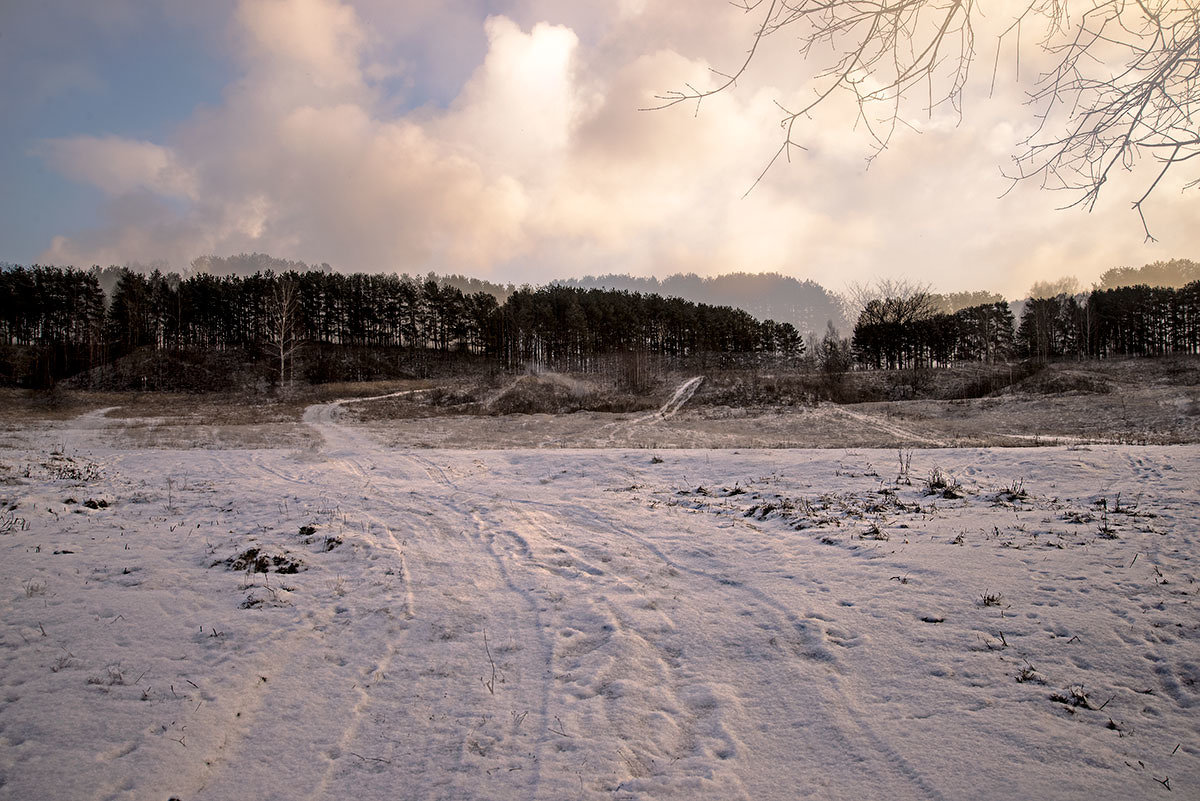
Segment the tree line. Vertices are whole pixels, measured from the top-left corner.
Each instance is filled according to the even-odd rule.
[[[1007,301],[967,307],[951,313],[929,311],[927,299],[919,296],[914,298],[888,298],[870,301],[859,316],[852,337],[853,351],[858,362],[866,367],[894,369],[947,366],[960,362],[1000,362],[1010,360],[1014,353],[1013,315]]]
[[[570,371],[599,371],[612,366],[614,354],[636,354],[696,364],[795,364],[807,351],[800,333],[792,323],[757,319],[747,311],[650,293],[555,284],[506,290],[501,300],[492,287],[471,293],[432,276],[341,274],[325,268],[236,274],[139,272],[123,268],[82,269],[37,266],[0,268],[0,384],[39,386],[115,364],[130,354],[228,354],[230,358],[265,365],[272,383],[301,376],[312,382],[377,376],[346,371],[343,355],[354,350],[391,365],[392,374],[427,374],[432,365],[471,356],[506,370],[534,366]],[[1199,279],[1179,287],[1099,286],[1090,292],[1027,299],[1016,321],[1010,304],[999,300],[947,311],[959,304],[921,290],[866,298],[849,340],[841,340],[832,329],[809,347],[823,366],[878,368],[936,367],[971,362],[1200,353],[1200,283]]]
[[[1008,303],[1000,302],[971,306],[950,314],[936,311],[936,297],[920,291],[869,300],[859,314],[849,346],[858,365],[868,368],[940,367],[965,362],[994,362],[1020,358],[1042,361],[1063,358],[1106,358],[1114,356],[1151,356],[1200,353],[1200,280],[1176,288],[1141,285],[1096,289],[1091,292],[1034,298],[1025,301],[1018,324]]]
[[[608,355],[627,352],[679,359],[752,354],[772,358],[797,357],[805,351],[801,335],[792,324],[758,320],[745,311],[638,292],[551,286],[515,289],[502,303],[489,291],[467,292],[439,281],[392,274],[345,274],[324,270],[260,272],[249,275],[197,273],[186,277],[154,270],[149,275],[122,268],[113,276],[113,268],[84,270],[33,265],[0,270],[0,344],[4,348],[0,377],[7,384],[43,385],[109,364],[135,352],[238,353],[249,359],[271,360],[277,381],[291,380],[306,353],[339,348],[397,352],[416,365],[428,357],[480,356],[506,369],[535,365],[553,369],[586,371],[600,369]]]
[[[1068,357],[1152,356],[1200,353],[1200,281],[1194,281],[1179,288],[1140,286],[1125,286],[1109,289],[1098,289],[1085,296],[1062,295],[1028,301],[1017,337],[1024,356],[1041,360]]]

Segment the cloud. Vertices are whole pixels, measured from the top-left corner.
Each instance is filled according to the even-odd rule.
[[[1024,130],[1012,117],[1020,86],[1003,87],[992,101],[976,96],[963,119],[944,110],[920,121],[924,133],[902,129],[868,171],[869,137],[846,104],[832,103],[796,132],[805,149],[780,162],[746,195],[779,143],[779,108],[812,96],[789,78],[794,56],[776,49],[732,92],[692,105],[645,113],[656,91],[717,79],[711,68],[736,64],[754,19],[724,6],[706,15],[668,0],[574,4],[516,0],[502,14],[484,18],[474,0],[408,10],[380,0],[242,0],[231,16],[233,52],[242,71],[219,105],[199,110],[161,143],[92,136],[47,141],[42,156],[66,177],[102,188],[111,197],[98,229],[58,236],[43,259],[64,263],[169,261],[178,269],[197,256],[255,250],[354,270],[459,271],[519,281],[613,271],[643,273],[777,270],[838,288],[848,281],[907,276],[949,289],[987,288],[1018,294],[1037,278],[1073,272],[1086,282],[1117,263],[1139,264],[1196,246],[1188,198],[1164,194],[1158,217],[1165,248],[1147,250],[1118,190],[1091,216],[1053,213],[1055,200],[1026,186],[998,201],[1007,185],[998,171]]]
[[[196,194],[195,177],[188,168],[182,165],[170,149],[148,142],[112,137],[79,136],[70,138],[45,140],[38,151],[55,169],[73,180],[91,185],[112,196],[121,196],[143,190],[168,197],[195,199]]]
[[[429,127],[438,138],[455,145],[484,168],[494,172],[521,176],[534,183],[546,177],[547,167],[562,160],[570,144],[572,122],[577,101],[573,57],[578,41],[571,29],[543,24],[535,25],[528,35],[506,17],[489,17],[485,23],[489,46],[486,58],[460,92],[449,111]]]
[[[296,78],[301,87],[324,92],[357,92],[365,85],[360,62],[366,36],[352,7],[324,0],[255,0],[239,4],[235,19],[245,40],[242,51],[258,74],[257,78],[276,91]],[[284,99],[300,99],[288,93]]]

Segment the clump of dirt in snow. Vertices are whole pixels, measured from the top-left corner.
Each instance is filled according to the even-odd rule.
[[[299,536],[303,537],[304,544],[312,544],[321,539],[321,549],[326,552],[331,551],[343,543],[343,538],[336,536],[327,536],[319,539],[316,535],[316,528],[311,525],[304,525],[299,530]]]
[[[224,562],[230,570],[257,573],[263,573],[274,572],[282,574],[294,574],[300,571],[304,566],[303,562],[288,556],[279,554],[272,555],[253,547],[245,550],[236,556],[228,558]]]

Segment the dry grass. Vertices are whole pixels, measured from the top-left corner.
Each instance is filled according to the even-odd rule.
[[[544,374],[515,376],[500,374],[443,380],[429,386],[428,391],[352,405],[348,410],[350,417],[360,422],[377,422],[467,416],[538,415],[572,414],[578,412],[628,413],[658,408],[675,384],[663,382],[655,392],[640,395],[618,389],[611,377],[599,375]]]
[[[58,390],[52,393],[6,388],[0,390],[0,425],[17,425],[30,422],[55,422],[69,420],[100,408],[115,407],[104,416],[109,419],[122,420],[146,418],[196,425],[256,425],[297,422],[308,405],[350,397],[364,397],[432,385],[427,381],[389,381],[385,382],[350,382],[298,387],[277,397],[240,393],[123,392],[74,390]]]
[[[64,391],[47,392],[8,388],[0,388],[0,426],[14,427],[33,422],[59,422],[72,419],[89,411],[118,403],[120,398],[128,397],[128,393],[107,393]]]
[[[50,395],[0,389],[0,447],[16,447],[31,429],[56,426],[92,410],[110,407],[102,436],[119,446],[186,448],[307,448],[317,445],[317,435],[300,420],[308,404],[415,390],[429,391],[347,406],[347,420],[365,424],[390,445],[420,447],[758,447],[920,447],[938,444],[963,447],[1070,445],[1090,443],[1161,444],[1200,442],[1200,357],[1055,364],[988,397],[955,400],[933,399],[876,401],[836,407],[804,397],[805,375],[772,377],[727,373],[710,379],[679,414],[667,420],[647,417],[643,410],[656,408],[686,375],[666,376],[654,392],[642,395],[623,393],[601,376],[520,376],[490,374],[443,379],[329,384],[295,389],[278,397],[229,393],[102,392],[62,391]],[[906,380],[905,374],[856,374],[852,380],[890,386]],[[946,374],[956,385],[981,379],[980,372],[969,370]]]
[[[319,439],[301,420],[305,407],[346,397],[364,397],[428,385],[423,381],[341,383],[300,387],[279,397],[265,397],[248,393],[106,392],[57,390],[52,394],[0,388],[0,431],[11,435],[0,439],[0,446],[22,447],[21,434],[33,427],[56,426],[90,412],[112,407],[103,417],[107,424],[101,436],[120,447],[147,448],[305,448],[315,446]]]

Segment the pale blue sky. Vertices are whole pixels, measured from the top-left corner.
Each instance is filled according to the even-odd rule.
[[[163,139],[201,103],[216,103],[232,74],[222,53],[212,47],[212,32],[201,27],[170,24],[153,7],[140,10],[145,15],[134,24],[103,25],[97,18],[76,12],[79,3],[8,1],[0,9],[0,108],[4,109],[5,124],[0,127],[0,182],[6,189],[0,196],[0,258],[19,263],[34,262],[56,234],[96,225],[102,211],[102,192],[63,177],[48,166],[37,153],[41,140],[101,132],[141,139]]]

